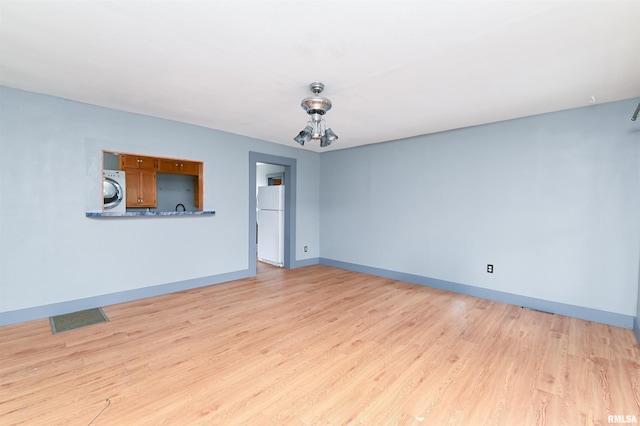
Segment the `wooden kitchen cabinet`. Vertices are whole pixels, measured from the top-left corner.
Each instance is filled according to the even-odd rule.
[[[126,169],[126,207],[156,207],[157,203],[156,174],[155,170],[144,170]]]
[[[157,169],[158,159],[151,157],[135,155],[120,155],[120,170],[131,169],[138,169],[155,170]]]
[[[193,204],[198,210],[202,211],[204,207],[204,202],[203,198],[204,192],[203,186],[204,182],[204,163],[202,162],[163,157],[155,157],[126,153],[120,153],[119,158],[119,169],[126,172],[126,208],[157,208],[158,202],[157,173],[192,176],[194,184],[194,199]],[[161,205],[166,201],[166,193],[160,189]]]
[[[169,159],[158,159],[158,166],[157,171],[163,173],[177,174],[192,175],[197,176],[199,173],[199,165],[200,163],[192,161],[188,161],[176,159]]]

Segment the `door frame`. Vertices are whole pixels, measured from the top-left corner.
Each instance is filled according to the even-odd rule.
[[[256,261],[257,252],[256,249],[256,210],[257,204],[256,195],[256,169],[257,163],[265,163],[285,166],[285,171],[284,175],[285,195],[284,234],[284,267],[288,269],[293,268],[295,264],[296,218],[296,178],[297,174],[296,167],[297,159],[249,151],[249,241],[248,260],[249,270],[252,275],[256,275],[257,266]]]

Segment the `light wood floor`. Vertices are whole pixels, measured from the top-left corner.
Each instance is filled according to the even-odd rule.
[[[221,424],[278,425],[282,424],[425,425],[453,424],[466,425],[608,425],[609,415],[634,415],[640,420],[640,349],[631,330],[527,310],[514,306],[318,265],[291,270],[261,266],[258,277],[103,308],[109,323],[52,335],[47,319],[0,328],[0,424],[87,425],[97,416],[93,425]]]

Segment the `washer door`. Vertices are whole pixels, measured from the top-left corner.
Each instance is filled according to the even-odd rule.
[[[109,210],[114,208],[118,206],[123,200],[123,196],[124,192],[121,185],[115,180],[111,178],[107,177],[103,177],[103,204],[105,210]]]

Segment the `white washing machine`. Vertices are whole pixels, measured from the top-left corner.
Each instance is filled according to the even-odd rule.
[[[126,180],[124,171],[114,170],[103,170],[103,212],[126,212]]]

